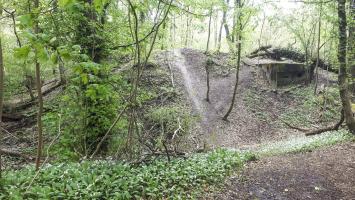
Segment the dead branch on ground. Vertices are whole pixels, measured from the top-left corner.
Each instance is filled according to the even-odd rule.
[[[319,134],[330,131],[339,130],[339,128],[344,121],[345,120],[344,113],[345,112],[341,111],[341,115],[340,120],[336,123],[332,125],[326,127],[320,128],[313,130],[300,127],[299,127],[292,125],[285,121],[281,120],[284,124],[291,128],[305,133],[306,136],[310,136]]]
[[[35,159],[27,155],[23,154],[19,152],[9,150],[5,149],[0,149],[0,154],[7,156],[14,157],[19,157],[25,159],[27,161],[32,161]]]

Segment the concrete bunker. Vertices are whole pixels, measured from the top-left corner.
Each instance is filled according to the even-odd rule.
[[[303,84],[307,82],[308,78],[308,73],[304,64],[295,62],[290,60],[279,61],[270,59],[261,59],[257,62],[257,66],[261,68],[263,76],[267,79],[269,83],[278,87],[280,86],[284,86],[292,84]]]

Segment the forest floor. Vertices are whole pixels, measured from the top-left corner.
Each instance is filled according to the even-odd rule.
[[[328,200],[339,199],[350,200],[355,198],[355,143],[345,143],[319,149],[310,152],[275,156],[263,158],[256,162],[249,163],[242,173],[228,179],[222,191],[210,196],[209,199],[290,199],[311,199]]]
[[[212,55],[212,59],[216,63],[211,70],[210,77],[211,88],[210,93],[210,102],[206,102],[206,75],[205,68],[207,56],[200,51],[189,49],[179,49],[168,52],[175,79],[178,85],[184,88],[186,100],[191,103],[192,112],[199,117],[199,122],[194,134],[196,138],[200,141],[200,145],[206,145],[212,149],[220,147],[242,150],[248,150],[257,151],[263,146],[274,143],[293,140],[295,138],[302,140],[307,140],[303,133],[289,128],[282,123],[282,114],[289,109],[293,109],[300,105],[300,100],[290,95],[290,91],[298,87],[285,89],[272,88],[260,75],[256,67],[245,65],[241,66],[237,96],[234,108],[227,122],[221,119],[230,105],[235,81],[235,71],[228,68],[228,54]],[[259,160],[248,164],[241,174],[229,179],[220,193],[208,195],[203,198],[210,199],[355,199],[355,177],[351,175],[355,173],[355,144],[350,142],[308,152],[267,157],[263,157]],[[333,74],[321,73],[320,78],[320,85],[335,83],[336,78]]]
[[[206,102],[206,74],[205,67],[208,57],[201,51],[189,49],[177,49],[157,54],[156,60],[160,66],[168,66],[172,73],[175,86],[183,94],[182,101],[190,107],[192,115],[196,117],[197,121],[196,126],[187,139],[193,149],[207,148],[208,150],[222,147],[235,150],[244,150],[256,152],[261,155],[258,161],[248,163],[242,171],[229,178],[221,189],[212,193],[208,193],[201,199],[355,199],[355,146],[354,142],[338,143],[344,140],[342,134],[325,133],[321,136],[307,137],[302,133],[287,126],[282,122],[290,118],[297,126],[316,128],[329,124],[329,121],[319,119],[322,112],[313,107],[307,110],[303,105],[308,96],[295,94],[295,90],[302,93],[312,88],[300,85],[278,88],[271,87],[263,77],[258,68],[244,64],[241,67],[236,102],[227,122],[221,119],[230,105],[235,82],[235,71],[228,54],[210,55],[214,63],[210,70],[210,102]],[[11,132],[4,138],[2,145],[7,149],[22,152],[34,152],[35,145],[36,130],[33,119],[30,123],[25,120],[11,122],[5,122],[5,128]],[[336,75],[320,70],[320,86],[336,84]],[[26,162],[17,158],[6,158],[5,163],[13,169],[21,168]],[[59,88],[46,96],[46,102],[50,105],[53,98],[61,89]],[[317,142],[326,138],[325,144],[337,144],[314,149],[307,148],[312,145],[317,147],[321,146]],[[155,74],[160,82],[164,77],[164,81],[169,82],[169,77]],[[32,107],[26,109],[26,113],[35,113]],[[335,115],[331,120],[337,121],[339,116]],[[28,118],[35,119],[33,114]],[[15,131],[18,126],[22,128]]]

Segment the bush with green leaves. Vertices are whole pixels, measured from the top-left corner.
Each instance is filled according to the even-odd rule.
[[[163,148],[162,143],[169,143],[175,142],[177,148],[179,141],[177,140],[173,141],[172,138],[179,138],[185,135],[185,133],[188,133],[194,120],[191,116],[189,112],[184,106],[180,105],[166,105],[168,106],[157,107],[159,108],[154,107],[148,111],[146,118],[147,118],[147,124],[154,128],[154,133],[157,134],[153,136],[154,140],[150,140],[154,148]]]
[[[145,164],[137,166],[109,161],[85,161],[81,163],[71,163],[52,165],[46,165],[40,172],[38,177],[31,183],[35,173],[33,166],[19,171],[7,171],[4,176],[3,185],[3,190],[0,194],[0,199],[191,199],[196,197],[201,189],[205,189],[212,184],[218,184],[229,174],[234,170],[243,165],[243,163],[253,158],[253,154],[224,150],[220,149],[207,154],[198,154],[186,159],[181,158],[173,159],[170,163],[164,159],[158,159],[149,164]]]
[[[65,134],[63,139],[69,139],[71,148],[85,155],[92,153],[98,143],[104,135],[111,125],[116,113],[118,109],[117,102],[118,99],[115,91],[110,83],[111,79],[109,75],[110,70],[105,66],[90,61],[78,63],[73,69],[74,74],[66,91],[66,95],[63,96],[63,101],[67,106],[63,107],[64,121],[69,122],[65,127]]]

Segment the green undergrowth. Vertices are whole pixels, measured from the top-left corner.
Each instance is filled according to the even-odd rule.
[[[163,159],[158,159],[149,164],[137,166],[109,161],[85,161],[81,163],[67,163],[52,165],[48,165],[43,168],[32,184],[30,183],[35,174],[34,168],[30,167],[16,171],[6,171],[3,182],[3,190],[0,194],[0,199],[192,199],[196,198],[199,193],[210,186],[223,182],[223,179],[233,171],[242,166],[247,161],[255,157],[248,153],[239,153],[231,151],[219,149],[209,153],[203,154],[197,154],[185,159],[181,158],[174,159],[170,162]]]
[[[340,101],[339,92],[337,88],[333,87],[328,87],[321,93],[317,95],[314,95],[314,86],[312,85],[308,87],[297,88],[291,91],[291,96],[299,101],[298,105],[286,110],[280,117],[283,121],[287,122],[296,126],[309,127],[313,124],[328,124],[333,122],[339,120],[340,116],[341,105]]]
[[[260,146],[259,150],[254,153],[259,156],[259,157],[277,155],[291,153],[308,152],[318,148],[332,145],[343,142],[350,141],[354,141],[355,137],[346,130],[341,130],[335,131],[328,132],[318,135],[306,137],[302,137],[296,136],[283,141],[281,141],[265,144]]]

